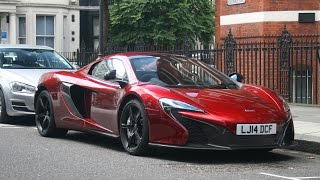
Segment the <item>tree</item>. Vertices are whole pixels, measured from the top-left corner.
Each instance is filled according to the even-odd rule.
[[[204,43],[211,43],[214,32],[214,15],[212,3],[210,0],[155,0],[151,1],[147,0],[124,0],[114,5],[110,8],[111,28],[111,35],[113,42],[121,45],[128,44],[134,44],[142,38],[146,45],[163,45],[182,44],[187,37],[192,42],[198,40]]]

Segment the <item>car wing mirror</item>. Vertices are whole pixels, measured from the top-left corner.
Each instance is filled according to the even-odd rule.
[[[74,66],[72,67],[76,69],[76,70],[80,69],[80,66],[76,64],[71,65]]]
[[[116,70],[112,70],[108,72],[107,72],[104,77],[105,80],[112,80],[116,79]]]
[[[123,80],[114,80],[119,83],[120,87],[123,88],[128,84],[128,82]]]
[[[244,76],[239,73],[235,73],[237,72],[229,74],[229,76],[231,79],[239,82],[242,83],[244,79]]]

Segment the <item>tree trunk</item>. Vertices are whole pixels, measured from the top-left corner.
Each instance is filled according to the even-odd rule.
[[[103,23],[103,27],[102,25],[103,30],[103,34],[101,35],[102,41],[102,47],[103,53],[106,49],[107,41],[109,37],[109,28],[110,20],[108,4],[108,0],[103,0],[101,1],[102,3],[102,7],[101,5],[102,10],[104,10],[102,19]]]

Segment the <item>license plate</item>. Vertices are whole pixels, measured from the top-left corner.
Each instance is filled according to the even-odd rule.
[[[236,135],[267,135],[276,134],[276,123],[273,123],[269,124],[237,124]]]

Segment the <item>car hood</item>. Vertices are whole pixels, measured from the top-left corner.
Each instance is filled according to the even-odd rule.
[[[272,122],[276,122],[282,120],[283,116],[279,109],[276,105],[269,102],[258,96],[243,89],[186,89],[172,88],[171,91],[175,94],[182,96],[181,98],[188,103],[193,105],[201,109],[210,114],[210,118],[217,119],[224,121],[237,121],[237,123],[255,123],[259,122],[263,123]]]
[[[11,82],[15,81],[23,83],[34,86],[36,87],[38,83],[40,77],[45,73],[49,72],[60,71],[59,69],[2,69],[1,72],[2,70],[1,74],[3,74],[5,78],[6,76]]]

